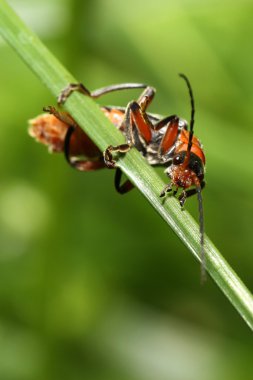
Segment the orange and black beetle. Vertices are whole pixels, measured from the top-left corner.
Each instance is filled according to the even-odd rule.
[[[125,136],[127,143],[116,146],[109,146],[103,154],[99,149],[76,123],[69,114],[57,111],[54,107],[47,107],[43,109],[48,113],[31,120],[29,133],[39,141],[47,145],[51,151],[64,152],[68,163],[73,167],[81,171],[95,170],[105,167],[114,168],[116,164],[112,154],[116,152],[125,153],[133,147],[137,148],[151,166],[166,166],[165,173],[170,177],[170,182],[161,192],[160,196],[164,197],[167,192],[173,191],[173,195],[177,194],[179,188],[183,189],[178,198],[182,208],[188,196],[197,194],[199,205],[201,242],[202,252],[202,276],[204,272],[204,234],[203,211],[201,191],[204,187],[205,157],[200,141],[194,135],[194,118],[195,110],[192,89],[188,79],[184,74],[180,74],[188,86],[191,102],[191,117],[189,129],[186,121],[174,115],[163,118],[146,112],[148,107],[155,95],[155,89],[144,84],[128,83],[109,86],[91,92],[82,84],[70,84],[62,91],[58,99],[58,104],[62,105],[73,91],[79,91],[85,95],[95,99],[110,92],[129,89],[144,89],[138,100],[129,102],[126,108],[118,107],[101,107],[102,111]],[[115,180],[115,189],[123,195],[134,187],[129,180],[121,184],[121,170],[116,167]]]

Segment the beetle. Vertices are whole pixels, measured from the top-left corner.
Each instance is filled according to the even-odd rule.
[[[178,188],[182,189],[178,198],[182,208],[187,198],[197,193],[199,208],[200,238],[202,266],[201,278],[205,277],[204,228],[202,190],[205,186],[204,176],[205,172],[205,157],[202,145],[198,138],[194,135],[194,123],[195,109],[193,93],[189,80],[184,74],[179,74],[185,81],[189,92],[191,104],[191,116],[189,128],[187,122],[176,115],[162,117],[146,112],[155,95],[155,89],[148,85],[136,83],[126,83],[113,85],[101,88],[91,92],[82,83],[71,83],[61,92],[58,98],[58,106],[63,105],[72,92],[77,91],[94,99],[111,92],[116,91],[134,89],[144,89],[138,99],[128,103],[127,107],[100,107],[104,114],[125,136],[126,142],[117,146],[109,145],[103,154],[68,113],[60,112],[53,106],[43,108],[48,114],[41,115],[31,121],[29,132],[36,140],[47,145],[52,152],[64,152],[67,162],[76,169],[82,171],[96,170],[105,167],[116,168],[114,185],[118,192],[123,194],[131,190],[134,185],[128,180],[121,184],[122,171],[116,165],[114,153],[126,153],[134,146],[146,159],[151,166],[166,166],[165,172],[170,179],[170,183],[161,191],[160,197],[164,197],[168,192],[172,192],[174,196],[178,193]]]

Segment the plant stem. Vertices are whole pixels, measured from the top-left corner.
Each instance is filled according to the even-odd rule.
[[[168,197],[164,202],[158,197],[165,184],[161,179],[135,148],[128,153],[119,159],[117,164],[147,199],[193,254],[196,259],[200,261],[199,227],[187,211],[181,211],[178,201],[172,197]],[[62,89],[68,84],[76,81],[71,75],[48,50],[37,37],[19,18],[7,4],[4,0],[0,0],[0,31],[2,35],[53,94],[57,97]],[[249,326],[253,330],[253,302],[252,295],[228,264],[208,237],[205,236],[206,269]],[[109,145],[117,145],[124,142],[124,137],[107,119],[93,100],[78,93],[73,93],[66,103],[65,108],[102,151]]]

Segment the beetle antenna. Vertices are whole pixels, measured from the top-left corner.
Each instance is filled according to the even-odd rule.
[[[191,106],[191,114],[190,127],[188,144],[187,151],[188,155],[189,155],[192,145],[193,131],[194,123],[195,107],[193,93],[191,85],[189,80],[185,74],[180,73],[179,76],[184,79],[187,85],[189,91]]]
[[[198,200],[199,214],[200,235],[200,242],[201,250],[200,254],[201,262],[201,281],[202,285],[205,281],[206,279],[206,260],[204,246],[204,217],[203,206],[201,186],[196,185],[198,186],[196,186]]]

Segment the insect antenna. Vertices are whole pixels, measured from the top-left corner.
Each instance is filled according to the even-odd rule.
[[[200,236],[200,241],[201,249],[200,253],[201,263],[201,281],[202,285],[205,281],[206,279],[206,260],[204,246],[204,214],[203,209],[202,190],[200,185],[196,185],[197,194],[198,200],[199,216]]]
[[[191,85],[189,81],[189,80],[185,74],[180,73],[179,76],[184,79],[187,85],[189,91],[191,106],[191,114],[190,127],[188,144],[187,151],[187,155],[189,158],[191,148],[192,146],[193,131],[194,123],[195,107],[193,93]]]
[[[204,246],[204,220],[203,205],[201,187],[199,183],[197,183],[196,186],[197,195],[198,199],[199,217],[200,233],[200,240],[201,250],[200,254],[201,262],[201,283],[204,283],[206,279],[206,262]],[[188,144],[187,149],[186,160],[188,164],[190,157],[190,153],[192,145],[192,141],[194,132],[194,122],[195,110],[195,106],[192,88],[189,80],[185,74],[180,73],[179,76],[184,79],[187,85],[189,91],[191,106],[191,114],[190,127]]]

